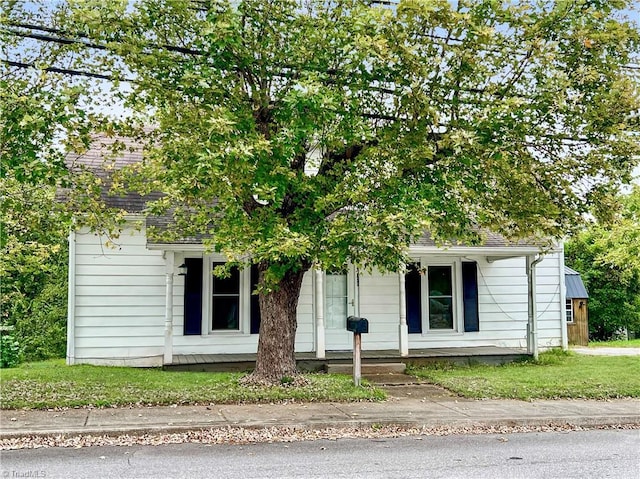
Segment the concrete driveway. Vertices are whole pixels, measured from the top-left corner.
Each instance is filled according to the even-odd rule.
[[[587,355],[600,356],[640,356],[640,348],[627,348],[605,347],[598,348],[576,347],[571,347],[570,350],[579,354]]]

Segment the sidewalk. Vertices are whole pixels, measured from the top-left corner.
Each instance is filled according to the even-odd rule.
[[[1,410],[0,439],[25,436],[59,435],[108,435],[176,432],[208,428],[233,427],[261,428],[275,426],[292,426],[311,429],[390,425],[413,427],[500,425],[513,426],[563,425],[592,426],[623,424],[640,424],[640,400],[630,399],[603,401],[581,400],[540,400],[529,402],[513,400],[473,400],[454,397],[445,391],[431,386],[412,385],[408,386],[388,386],[389,400],[379,403],[302,403],[251,405],[176,406],[154,407],[93,409],[73,409],[56,411]]]

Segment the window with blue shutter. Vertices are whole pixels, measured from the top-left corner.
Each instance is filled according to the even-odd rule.
[[[420,263],[412,263],[407,266],[405,277],[405,286],[406,306],[408,333],[413,334],[418,333],[422,333],[422,317],[421,310],[422,306],[421,295],[421,286],[422,280],[420,272]]]
[[[478,291],[477,270],[477,263],[473,262],[462,262],[463,299],[464,319],[464,332],[475,332],[479,331]]]
[[[247,292],[251,295],[249,301],[249,333],[258,335],[260,326],[260,312],[258,296],[251,293],[256,289],[258,282],[258,270],[254,264],[250,269],[250,287],[248,291],[241,287],[240,275],[243,273],[237,268],[232,268],[228,277],[224,278],[211,277],[211,291],[203,291],[203,258],[185,258],[184,262],[187,267],[184,286],[184,316],[183,335],[202,335],[203,313],[203,295],[210,295],[211,318],[204,318],[204,323],[213,332],[227,330],[246,331],[246,313],[242,313],[244,318],[240,317],[240,306],[244,296]],[[215,262],[210,266],[213,268],[224,263]]]
[[[200,335],[202,322],[202,291],[203,269],[203,262],[202,258],[185,258],[184,262],[187,267],[184,290],[184,322],[183,329],[184,335]]]
[[[259,274],[258,270],[257,265],[251,265],[250,276],[250,292],[251,296],[250,301],[250,306],[251,310],[250,315],[250,334],[258,334],[260,327],[260,314],[259,299],[258,295],[254,293],[258,284],[259,278]]]

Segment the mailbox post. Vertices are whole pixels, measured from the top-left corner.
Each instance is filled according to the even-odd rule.
[[[368,319],[351,316],[347,317],[347,330],[353,332],[354,335],[353,370],[354,385],[360,386],[361,378],[361,333],[368,333]]]

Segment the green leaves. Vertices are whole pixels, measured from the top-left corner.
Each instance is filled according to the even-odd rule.
[[[593,224],[570,240],[566,245],[567,264],[581,273],[590,296],[589,309],[589,323],[591,335],[597,339],[609,339],[613,334],[622,329],[640,331],[640,211],[638,207],[640,200],[640,187],[635,186],[630,194],[621,197],[622,208],[612,224]]]
[[[108,179],[120,193],[125,187],[163,194],[147,210],[175,216],[173,237],[205,235],[215,248],[235,258],[243,258],[337,267],[348,261],[391,269],[403,260],[407,244],[428,226],[435,239],[476,241],[476,227],[487,227],[512,239],[561,236],[574,229],[586,212],[607,211],[598,199],[628,178],[640,151],[630,115],[640,107],[637,78],[623,67],[638,60],[638,29],[619,18],[629,2],[595,4],[586,1],[506,4],[502,2],[401,1],[394,9],[357,0],[330,2],[263,1],[219,2],[194,8],[190,3],[144,0],[131,5],[122,1],[97,10],[95,2],[69,2],[54,19],[75,42],[47,44],[51,62],[72,58],[75,68],[112,75],[113,80],[99,84],[66,82],[35,90],[17,84],[12,95],[24,103],[9,122],[22,141],[43,130],[49,136],[32,146],[35,153],[59,134],[73,148],[86,147],[89,124],[113,136],[136,132],[145,145],[145,165],[116,172]],[[91,193],[74,206],[95,212],[101,208],[97,180],[72,181]],[[36,171],[39,164],[61,165],[61,157],[51,152],[32,154],[30,162],[14,162],[17,171]],[[107,97],[122,99],[125,109],[112,116],[102,105]],[[21,141],[10,148],[15,152],[30,142]]]
[[[45,184],[34,186],[11,176],[10,170],[0,180],[0,189],[3,195],[0,211],[2,226],[0,233],[0,302],[2,306],[0,326],[11,328],[11,334],[19,346],[17,351],[13,346],[13,341],[2,333],[3,361],[6,353],[15,358],[20,357],[27,360],[35,360],[63,356],[66,345],[67,270],[68,252],[66,243],[68,232],[68,219],[54,199],[54,187]]]

